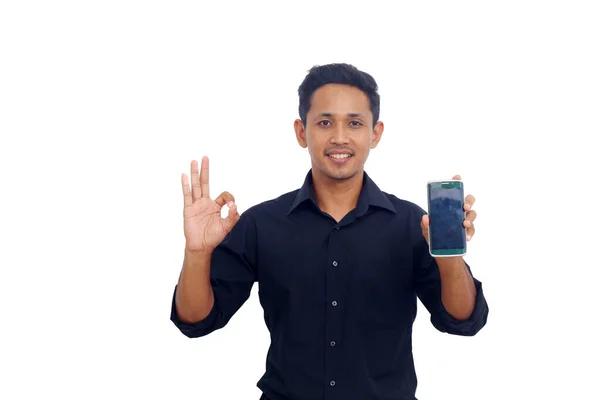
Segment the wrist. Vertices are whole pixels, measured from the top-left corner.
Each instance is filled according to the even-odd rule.
[[[464,261],[462,257],[439,257],[435,259],[441,274],[454,274],[459,273],[463,271],[465,267]]]
[[[186,259],[195,260],[203,260],[210,259],[212,255],[213,249],[193,250],[190,249],[186,246],[184,251]]]

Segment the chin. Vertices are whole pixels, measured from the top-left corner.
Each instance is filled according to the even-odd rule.
[[[351,172],[336,172],[328,174],[328,177],[334,180],[346,180],[350,179],[356,175],[358,171],[353,171]]]
[[[337,169],[337,170],[329,168],[320,168],[320,172],[328,178],[333,180],[337,180],[341,181],[350,179],[356,176],[360,171],[360,169],[355,168],[349,168]]]

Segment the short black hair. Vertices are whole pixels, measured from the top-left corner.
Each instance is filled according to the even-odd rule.
[[[373,126],[378,122],[380,110],[380,97],[378,93],[378,86],[374,78],[369,74],[358,69],[352,65],[344,63],[333,63],[325,65],[312,67],[298,89],[299,99],[299,115],[302,122],[306,125],[307,114],[311,106],[311,99],[314,92],[319,88],[327,84],[343,84],[355,87],[359,89],[365,93],[369,99],[371,111],[373,115]]]

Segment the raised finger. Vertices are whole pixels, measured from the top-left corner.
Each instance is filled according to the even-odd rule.
[[[200,174],[200,181],[202,197],[210,197],[209,188],[209,162],[208,157],[204,156],[202,159],[202,162]]]
[[[228,192],[226,191],[222,193],[214,200],[221,207],[231,202],[235,202],[234,196]]]
[[[199,179],[198,167],[198,163],[195,159],[191,163],[191,174],[192,200],[194,201],[200,198],[201,196],[201,191]]]
[[[182,174],[181,179],[183,195],[184,195],[184,206],[189,206],[193,203],[192,194],[190,189],[189,182],[188,178],[186,174]]]

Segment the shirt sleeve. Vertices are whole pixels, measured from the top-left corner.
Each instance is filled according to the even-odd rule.
[[[431,323],[439,331],[451,334],[465,336],[472,336],[479,332],[486,324],[489,310],[483,291],[481,282],[473,277],[470,266],[465,262],[469,273],[473,278],[476,290],[476,300],[474,309],[470,317],[465,320],[458,320],[447,312],[442,302],[441,292],[441,278],[435,258],[430,255],[428,245],[421,231],[419,218],[418,229],[413,234],[417,237],[413,255],[414,265],[414,281],[417,295],[431,316]]]
[[[176,310],[175,296],[177,287],[176,285],[172,296],[170,319],[185,336],[192,338],[204,336],[224,327],[250,296],[251,290],[257,277],[256,266],[256,226],[251,215],[247,211],[241,214],[240,219],[220,245],[214,250],[211,258],[210,279],[214,295],[214,304],[209,314],[203,320],[193,323],[184,322],[179,319]]]

